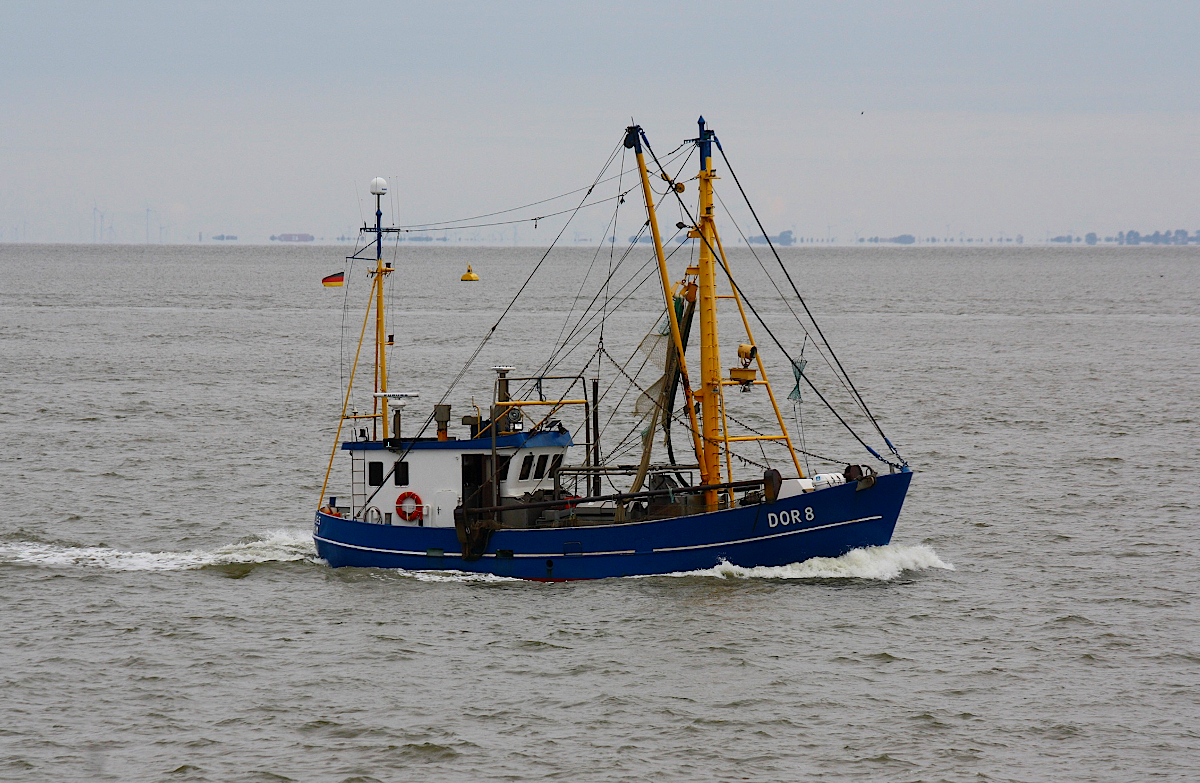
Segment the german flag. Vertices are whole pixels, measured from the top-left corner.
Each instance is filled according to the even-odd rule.
[[[327,287],[340,287],[344,285],[344,272],[339,272],[325,277],[322,280],[323,285]]]

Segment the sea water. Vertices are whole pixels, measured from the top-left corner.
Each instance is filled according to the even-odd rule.
[[[487,576],[327,568],[309,539],[369,282],[339,247],[28,246],[0,244],[0,471],[7,509],[0,519],[1,779],[70,781],[859,780],[1129,781],[1194,779],[1200,772],[1200,659],[1196,444],[1200,443],[1200,252],[1193,248],[860,248],[783,250],[783,259],[881,425],[917,472],[892,545],[773,569],[721,564],[697,573],[546,585]],[[542,256],[539,248],[491,249],[438,244],[394,252],[391,388],[422,394],[406,414],[417,427]],[[610,258],[574,248],[549,259],[449,398],[456,417],[490,398],[492,364],[533,370],[593,294]],[[604,342],[615,356],[653,328],[662,300],[648,284],[604,320]],[[819,403],[805,394],[806,445],[812,453],[872,463],[834,427],[819,424]],[[772,291],[747,273],[745,287],[789,352],[804,346],[803,333]],[[563,366],[588,364],[612,381],[596,322]],[[775,355],[772,373],[780,398],[791,388],[790,369]],[[323,289],[321,277],[348,268],[347,289]],[[330,491],[344,492],[347,466],[336,460]],[[625,412],[606,423],[606,438],[634,422]],[[831,381],[810,342],[814,380]],[[745,250],[733,253],[739,268],[759,268]],[[722,336],[737,341],[737,322],[722,318]],[[457,281],[469,262],[483,281]]]

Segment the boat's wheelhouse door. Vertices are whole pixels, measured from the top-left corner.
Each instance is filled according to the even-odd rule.
[[[490,454],[462,454],[462,504],[464,509],[471,509],[494,505],[494,493],[490,479],[491,455]]]

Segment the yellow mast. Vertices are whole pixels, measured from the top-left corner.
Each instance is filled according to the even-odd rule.
[[[382,220],[381,201],[382,195],[386,193],[386,181],[381,178],[377,178],[371,182],[371,191],[376,197],[376,235],[377,265],[374,271],[374,291],[376,298],[375,356],[376,384],[373,412],[379,416],[381,427],[381,440],[387,440],[389,436],[389,416],[387,392],[388,386],[386,363],[386,350],[384,288],[385,276],[392,271],[390,264],[385,267],[382,257]]]
[[[383,266],[382,259],[377,259],[376,278],[376,355],[378,392],[386,393],[388,389],[386,362],[386,349],[384,299],[384,276],[392,270]],[[382,439],[387,440],[389,436],[388,401],[387,397],[376,397],[377,403],[382,406]]]
[[[386,193],[387,183],[383,178],[378,177],[371,181],[371,193],[376,196],[376,235],[377,267],[370,272],[374,280],[368,298],[361,331],[344,397],[342,410],[335,436],[334,444],[326,471],[319,502],[323,502],[328,485],[334,459],[339,447],[342,429],[345,421],[369,418],[382,420],[382,434],[384,439],[388,438],[387,398],[375,397],[371,416],[359,415],[347,416],[352,391],[372,306],[371,298],[375,298],[376,321],[375,326],[375,383],[377,392],[387,392],[385,321],[383,286],[386,275],[394,271],[389,264],[385,266],[382,257],[382,224],[381,197]],[[372,230],[364,225],[365,232]],[[383,405],[382,414],[378,408]]]
[[[698,396],[701,407],[703,450],[700,461],[707,478],[705,484],[721,484],[720,449],[722,411],[721,406],[721,392],[722,372],[719,350],[716,303],[716,275],[713,248],[717,245],[713,202],[712,131],[707,129],[702,116],[699,120],[700,137],[699,212],[697,229],[701,239],[698,263],[698,308],[700,319],[701,378]],[[711,511],[718,507],[717,490],[708,490],[705,494],[705,504]]]
[[[728,480],[732,480],[731,441],[782,441],[787,447],[798,476],[804,475],[766,374],[762,359],[754,345],[754,339],[737,288],[728,295],[717,295],[716,267],[719,260],[728,274],[728,264],[715,223],[713,181],[717,178],[713,169],[712,148],[716,138],[701,116],[698,123],[700,134],[696,141],[700,150],[701,168],[697,178],[699,185],[699,215],[688,236],[701,241],[696,266],[688,268],[683,284],[690,286],[689,277],[695,275],[696,301],[700,324],[700,375],[698,387],[694,390],[689,383],[678,321],[673,303],[676,290],[670,283],[642,149],[643,134],[639,126],[628,127],[625,146],[635,150],[667,308],[673,342],[680,358],[681,378],[685,391],[694,447],[703,485],[722,484],[721,453],[724,449]],[[726,420],[723,386],[738,385],[745,389],[758,384],[765,385],[780,429],[780,435],[762,434],[731,437]],[[720,299],[735,299],[749,344],[738,348],[744,366],[731,371],[728,379],[721,364],[718,329],[717,306]],[[707,489],[704,494],[705,505],[709,511],[719,509],[720,499],[717,489]],[[756,361],[761,380],[754,380],[754,370],[745,369],[750,361]],[[675,185],[677,191],[681,192],[682,185]],[[742,357],[743,348],[749,353]]]

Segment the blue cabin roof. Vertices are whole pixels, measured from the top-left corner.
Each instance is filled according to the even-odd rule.
[[[341,444],[341,450],[390,450],[397,451],[414,450],[446,450],[463,451],[490,450],[493,442],[490,436],[473,439],[440,441],[435,438],[403,439],[390,439],[386,441],[348,441]],[[540,431],[533,433],[520,432],[499,436],[494,440],[497,448],[512,449],[546,447],[568,447],[574,445],[570,432],[548,431]]]

